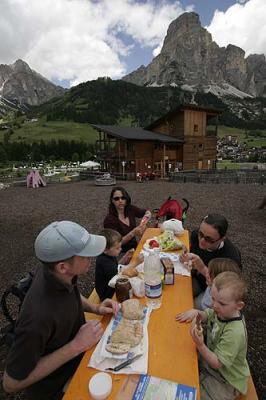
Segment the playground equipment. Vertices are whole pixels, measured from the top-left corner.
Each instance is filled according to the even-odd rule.
[[[46,182],[44,180],[41,176],[38,170],[32,170],[28,173],[27,178],[27,188],[34,187],[32,188],[37,188],[41,186],[44,187],[46,186]]]

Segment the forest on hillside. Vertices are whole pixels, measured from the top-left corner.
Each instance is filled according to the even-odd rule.
[[[31,143],[19,142],[11,142],[0,144],[0,165],[12,160],[24,162],[51,160],[51,161],[58,160],[71,160],[75,162],[78,161],[86,161],[91,158],[94,153],[94,145],[80,141],[57,140],[52,140],[48,142],[41,140],[39,143],[35,142]]]
[[[229,103],[236,104],[241,110],[236,112],[229,107],[228,103],[211,93],[198,92],[194,94],[188,91],[185,91],[178,87],[142,87],[120,80],[113,80],[109,78],[98,78],[97,80],[86,82],[72,88],[62,97],[50,101],[38,107],[32,107],[32,113],[41,115],[45,115],[48,121],[57,120],[71,121],[85,123],[112,125],[119,125],[120,121],[126,119],[131,122],[128,125],[145,127],[146,126],[169,111],[183,104],[187,104],[191,103],[219,109],[223,112],[219,117],[219,124],[241,128],[252,129],[261,129],[266,128],[266,119],[260,117],[266,105],[266,99],[243,99],[231,98]]]

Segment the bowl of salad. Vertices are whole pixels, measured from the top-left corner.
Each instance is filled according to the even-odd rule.
[[[182,243],[175,235],[173,231],[170,231],[166,230],[156,238],[162,251],[170,251],[175,250],[182,249]]]

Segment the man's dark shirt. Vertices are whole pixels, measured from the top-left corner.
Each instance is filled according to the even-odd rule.
[[[24,380],[33,370],[36,366],[40,358],[51,353],[60,348],[72,340],[80,328],[85,322],[80,296],[77,286],[77,278],[74,278],[72,285],[65,284],[60,281],[50,272],[41,266],[38,270],[31,287],[28,292],[24,300],[17,322],[15,330],[15,339],[7,358],[6,369],[9,376],[17,380]],[[67,380],[73,375],[81,359],[82,355],[71,360],[40,381],[34,384],[26,390],[28,398],[34,400],[53,400],[61,398],[62,389]]]

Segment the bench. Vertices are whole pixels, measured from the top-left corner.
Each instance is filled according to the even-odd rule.
[[[238,398],[237,396],[237,400],[258,400],[258,398],[255,387],[253,381],[252,376],[250,376],[248,382],[248,389],[246,394],[244,395],[240,395]]]
[[[96,304],[100,304],[101,302],[99,297],[95,289],[93,289],[93,290],[89,297],[88,296],[88,300],[92,303]],[[93,319],[97,319],[100,320],[104,317],[101,315],[97,315],[93,313],[85,312],[85,317],[86,321]]]
[[[247,395],[241,395],[236,399],[239,400],[258,400],[258,398],[252,377],[250,375],[248,383],[248,390],[246,394]],[[95,289],[93,289],[93,290],[89,297],[88,298],[89,301],[95,304],[100,304],[100,299]],[[93,319],[96,319],[101,320],[103,316],[99,315],[96,315],[92,313],[85,312],[85,317],[86,321]]]

